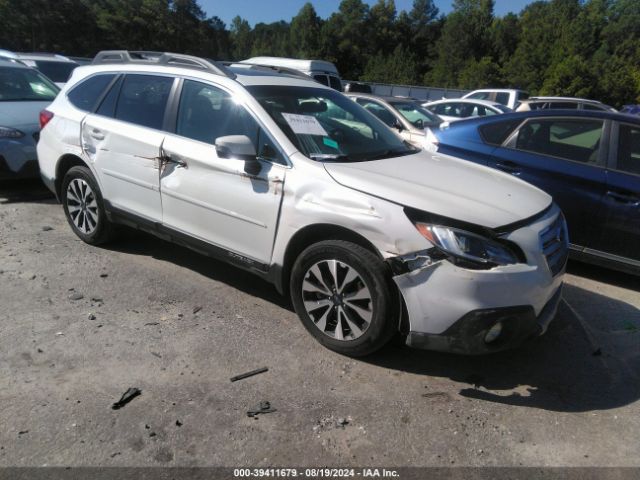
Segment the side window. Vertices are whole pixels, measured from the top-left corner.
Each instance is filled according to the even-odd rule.
[[[640,127],[628,125],[619,125],[619,132],[617,162],[617,169],[626,172],[636,174],[640,174]]]
[[[465,98],[476,99],[478,99],[485,100],[489,98],[490,94],[490,92],[477,92]]]
[[[510,94],[506,92],[497,92],[495,100],[496,102],[504,105],[508,105],[509,103],[509,98]]]
[[[182,89],[179,105],[176,126],[176,134],[213,145],[218,137],[233,135],[245,135],[250,138],[255,146],[259,156],[282,163],[283,160],[275,145],[250,113],[241,105],[237,104],[229,94],[222,90],[210,85],[190,80],[185,80]]]
[[[313,78],[320,83],[326,86],[329,86],[329,81],[326,75],[314,75]]]
[[[100,74],[91,77],[83,81],[71,89],[67,96],[71,104],[81,110],[88,111],[92,111],[100,97],[104,91],[116,75],[114,74]]]
[[[361,105],[368,111],[374,115],[388,126],[393,127],[397,121],[396,117],[383,106],[375,102],[368,100],[369,99],[358,98],[356,102]]]
[[[576,109],[578,108],[578,104],[573,102],[549,102],[549,107],[547,108],[554,109]]]
[[[520,124],[521,120],[510,120],[508,121],[504,121],[492,123],[479,127],[479,131],[481,136],[486,143],[493,145],[501,145],[516,127]]]
[[[102,101],[95,113],[99,115],[110,117],[114,117],[118,98],[123,79],[121,77],[114,83],[107,94]]]
[[[115,118],[121,120],[156,129],[161,129],[168,98],[174,79],[169,77],[149,75],[138,75],[130,74],[125,76],[117,103]]]
[[[607,109],[602,106],[590,104],[583,104],[582,106],[584,110],[600,111],[604,111]]]
[[[518,132],[516,144],[516,149],[553,156],[583,163],[597,164],[603,125],[603,121],[599,120],[573,119],[561,120],[533,120],[526,123]]]

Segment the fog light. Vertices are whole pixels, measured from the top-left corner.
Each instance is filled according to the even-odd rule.
[[[489,344],[497,340],[501,334],[502,332],[502,324],[499,320],[499,322],[495,323],[487,332],[484,339],[485,343]]]

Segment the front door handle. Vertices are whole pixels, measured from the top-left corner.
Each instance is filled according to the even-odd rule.
[[[640,198],[632,194],[627,194],[619,192],[613,191],[607,191],[606,195],[613,199],[617,202],[626,204],[632,206],[636,206],[640,205]]]
[[[515,175],[517,175],[521,173],[521,169],[519,165],[514,162],[510,161],[504,161],[496,163],[496,168],[505,172]]]

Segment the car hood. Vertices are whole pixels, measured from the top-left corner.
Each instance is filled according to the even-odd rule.
[[[39,125],[39,112],[47,107],[52,102],[48,101],[28,101],[12,102],[0,102],[0,126],[16,128]]]
[[[533,186],[502,172],[445,155],[423,151],[410,156],[355,163],[325,163],[325,168],[333,179],[344,186],[409,207],[442,216],[490,228],[496,228],[529,218],[548,207],[553,202],[549,195]]]

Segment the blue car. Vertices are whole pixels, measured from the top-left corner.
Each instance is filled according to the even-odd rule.
[[[572,257],[634,273],[640,273],[640,117],[603,111],[567,110],[537,110],[454,122],[443,128],[433,130],[438,152],[451,155],[494,168],[518,177],[548,192],[564,211],[568,224]]]
[[[35,178],[39,176],[39,171],[36,153],[36,144],[40,129],[39,118],[40,112],[46,108],[56,96],[59,91],[58,87],[46,77],[36,70],[20,63],[8,60],[0,60],[0,179],[15,178]]]

